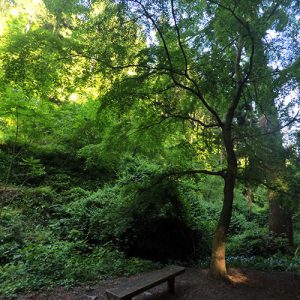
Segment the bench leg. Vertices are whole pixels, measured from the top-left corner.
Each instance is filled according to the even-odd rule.
[[[173,279],[169,279],[168,282],[168,291],[173,294],[175,293],[175,278],[171,278]]]

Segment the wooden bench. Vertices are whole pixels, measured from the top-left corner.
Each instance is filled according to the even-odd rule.
[[[141,277],[123,284],[115,288],[107,290],[106,291],[107,298],[110,300],[119,300],[123,299],[129,300],[133,297],[151,288],[164,282],[168,282],[168,286],[169,292],[174,293],[175,291],[175,277],[185,272],[185,267],[175,266],[169,266],[159,270],[155,271],[141,275]]]

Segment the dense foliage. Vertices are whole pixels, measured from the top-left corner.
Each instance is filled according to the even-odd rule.
[[[211,260],[210,256],[224,212],[228,182],[233,191],[228,227],[225,231],[227,264],[259,268],[300,271],[300,216],[299,205],[300,143],[298,127],[299,87],[299,38],[298,25],[300,10],[298,1],[176,1],[105,1],[76,1],[21,0],[0,2],[0,295],[14,295],[18,292],[86,282],[153,269],[170,262],[208,266]]]

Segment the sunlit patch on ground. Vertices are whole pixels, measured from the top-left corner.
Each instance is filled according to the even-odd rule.
[[[249,278],[241,271],[237,269],[230,269],[229,274],[228,276],[230,281],[234,284],[240,284],[247,283],[249,282]]]

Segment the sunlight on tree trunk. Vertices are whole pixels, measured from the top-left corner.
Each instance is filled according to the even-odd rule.
[[[232,212],[232,207],[234,195],[234,191],[236,176],[237,163],[231,139],[231,135],[230,132],[227,136],[225,133],[225,143],[227,150],[227,157],[228,167],[227,172],[224,179],[225,182],[224,187],[224,197],[222,210],[221,214],[215,234],[212,246],[212,250],[210,270],[211,276],[216,277],[227,278],[227,271],[226,266],[225,253],[226,239],[230,223]]]
[[[223,224],[219,224],[215,234],[212,247],[212,251],[210,268],[210,272],[213,277],[225,277],[227,273],[226,267],[225,254],[225,245],[226,237],[225,228],[221,225]]]
[[[215,234],[213,241],[212,248],[211,263],[210,268],[210,272],[213,277],[221,277],[225,278],[227,275],[226,262],[225,257],[225,253],[226,239],[230,223],[232,211],[233,195],[235,181],[235,177],[231,175],[226,175],[225,181],[223,206],[220,218]]]

